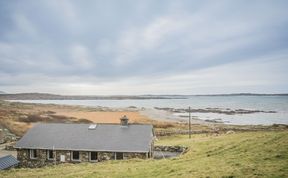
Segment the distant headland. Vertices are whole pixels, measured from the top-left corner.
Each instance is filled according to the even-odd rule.
[[[288,93],[274,94],[269,94],[249,93],[243,93],[221,94],[215,94],[193,95],[154,95],[150,94],[146,95],[61,95],[45,93],[14,93],[12,94],[1,91],[0,92],[0,100],[116,100],[129,99],[133,100],[142,99],[186,99],[193,96],[288,96]]]

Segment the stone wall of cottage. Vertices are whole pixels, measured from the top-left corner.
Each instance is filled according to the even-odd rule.
[[[17,150],[17,159],[20,161],[19,166],[22,167],[41,167],[47,165],[53,164],[53,162],[47,160],[47,155],[46,150],[37,150],[38,158],[36,159],[31,159],[30,157],[29,150],[27,149],[20,149],[22,150]]]
[[[79,161],[72,160],[71,157],[71,151],[65,150],[55,150],[54,149],[53,154],[54,159],[56,153],[56,160],[48,160],[47,151],[48,150],[37,150],[37,153],[38,157],[34,159],[30,159],[30,154],[28,149],[17,149],[17,158],[20,162],[19,166],[22,167],[32,167],[30,168],[40,167],[44,166],[49,165],[64,163],[64,162],[61,162],[61,155],[65,155],[65,162],[72,163],[87,162],[89,162],[89,152],[85,151],[79,151],[80,157]],[[129,159],[136,158],[145,159],[150,157],[150,153],[123,153],[123,159]],[[101,161],[110,160],[115,160],[115,153],[113,152],[98,152],[98,161],[95,162]]]
[[[124,159],[130,159],[135,158],[144,159],[149,158],[149,154],[147,153],[124,153]]]

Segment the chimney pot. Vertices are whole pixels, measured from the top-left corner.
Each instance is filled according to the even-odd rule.
[[[129,120],[125,114],[121,119],[120,117],[120,122],[121,126],[128,126],[128,120]]]

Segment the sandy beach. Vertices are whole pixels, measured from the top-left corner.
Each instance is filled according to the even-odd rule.
[[[90,112],[80,111],[59,111],[55,113],[57,114],[55,115],[62,115],[70,117],[74,117],[80,119],[84,118],[91,121],[95,123],[119,123],[119,118],[123,117],[125,115],[128,117],[130,122],[138,122],[150,119],[136,111],[103,111],[99,111],[93,112],[95,111]]]

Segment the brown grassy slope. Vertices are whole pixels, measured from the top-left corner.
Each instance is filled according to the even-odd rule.
[[[217,136],[193,135],[191,140],[187,135],[165,137],[159,140],[157,144],[174,145],[185,145],[189,147],[189,151],[184,155],[177,158],[161,160],[137,160],[115,161],[109,161],[95,164],[91,163],[75,164],[67,164],[49,167],[34,169],[16,169],[8,171],[4,171],[0,173],[0,177],[91,177],[180,177],[224,177],[228,178],[239,177],[272,177],[283,178],[288,176],[288,131],[279,131],[262,131],[260,132],[251,132],[231,134],[225,134]]]
[[[119,123],[119,119],[125,115],[127,115],[131,123],[138,123],[153,124],[157,128],[161,128],[182,127],[182,125],[174,123],[169,123],[161,121],[152,120],[149,118],[140,114],[136,109],[136,111],[126,110],[118,110],[107,108],[97,107],[99,108],[94,108],[75,106],[62,105],[46,104],[39,104],[17,103],[2,101],[0,101],[0,123],[4,128],[8,128],[11,132],[19,136],[21,136],[30,128],[36,123],[41,122],[52,122],[57,123],[61,122],[68,123],[87,123],[91,122],[98,123]]]
[[[119,123],[119,118],[123,116],[123,115],[127,115],[131,123],[153,124],[154,128],[158,131],[159,130],[170,131],[174,132],[176,130],[187,130],[188,128],[187,124],[172,122],[153,120],[146,116],[141,115],[137,110],[129,108],[124,109],[120,110],[104,107],[97,107],[93,108],[89,107],[74,106],[49,104],[38,104],[18,103],[2,101],[0,99],[0,126],[7,128],[13,133],[19,136],[21,136],[30,128],[36,123],[40,122],[57,123],[88,123],[92,122],[97,123]],[[228,130],[241,130],[245,131],[250,130],[283,130],[288,129],[288,126],[274,126],[270,127],[262,126],[237,126],[218,124],[192,124],[192,131],[226,132]]]

